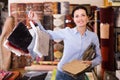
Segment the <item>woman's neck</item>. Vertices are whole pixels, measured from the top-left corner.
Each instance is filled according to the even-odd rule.
[[[77,27],[78,33],[79,31],[81,35],[85,35],[84,34],[86,30],[86,27]]]

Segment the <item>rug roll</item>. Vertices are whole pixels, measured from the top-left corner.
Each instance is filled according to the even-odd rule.
[[[61,2],[45,2],[43,3],[44,9],[44,15],[48,15],[59,14],[61,13]]]
[[[120,8],[117,8],[116,13],[116,27],[120,27]]]
[[[11,69],[13,69],[24,68],[26,66],[30,66],[32,62],[31,56],[29,55],[24,55],[18,56],[12,53],[11,58]]]
[[[18,21],[25,20],[26,18],[26,4],[24,3],[11,3],[10,6],[10,15],[14,16],[15,18],[15,25],[17,25]]]
[[[114,11],[112,7],[110,6],[108,7],[101,7],[100,10],[100,19],[101,23],[107,23],[111,25],[112,27],[114,20]]]
[[[28,15],[28,13],[31,9],[35,11],[38,15],[38,16],[41,21],[43,17],[43,3],[33,3],[35,4],[31,3],[11,3],[10,8],[10,15],[14,16],[15,18],[15,24],[16,26],[18,22],[23,21],[24,21],[27,26],[29,26],[28,17],[27,13]]]
[[[85,4],[87,5],[82,5],[84,6],[84,8],[85,6],[88,11],[89,21],[87,25],[87,26],[90,31],[94,31],[95,27],[95,20],[94,22],[95,18],[95,10],[97,10],[97,7],[96,6],[92,6],[89,4]]]
[[[76,26],[73,20],[71,15],[65,15],[65,27],[68,27],[72,28]]]
[[[55,31],[62,29],[62,27],[54,27],[53,31],[54,30]],[[61,39],[58,39],[54,40],[54,42],[58,43],[62,41]]]
[[[44,11],[43,13],[44,8],[43,7],[43,3],[34,3],[33,5],[33,9],[37,14],[39,18],[37,19],[42,20],[43,19],[43,15]]]
[[[13,30],[15,26],[15,21],[14,17],[10,16],[8,17],[7,17],[2,28],[2,32],[0,36],[0,70],[5,70],[6,71],[10,69],[11,59],[11,51],[4,47],[4,43],[10,34]]]
[[[100,28],[100,34],[103,34],[101,35],[100,36],[100,41],[101,47],[102,61],[102,68],[104,72],[104,70],[115,71],[115,61],[114,46],[114,12],[113,8],[109,6],[110,7],[101,7],[100,10],[100,18],[101,24],[105,24],[104,25],[100,25],[101,30]],[[109,24],[109,28],[108,26]]]
[[[60,6],[61,8],[60,3],[60,2],[53,2],[53,14],[60,14],[61,10]]]
[[[43,11],[44,10],[43,5],[43,3],[34,3],[32,7],[34,8],[31,8],[35,11]]]
[[[118,33],[116,37],[117,38],[116,43],[116,52],[120,52],[120,34]]]
[[[80,5],[78,4],[70,4],[69,7],[69,14],[72,14],[73,9],[78,6]]]
[[[44,9],[44,15],[52,15],[53,13],[53,3],[51,2],[45,2],[43,3]]]
[[[10,10],[11,12],[9,13],[14,14],[14,13],[19,13],[19,11],[25,11],[26,10],[26,4],[25,3],[11,3],[10,5],[12,6],[10,6]],[[18,11],[18,12],[17,12]]]
[[[108,69],[106,68],[110,67],[107,65],[109,65],[108,61],[109,63],[109,56],[108,58],[109,52],[109,51],[108,47],[101,47],[101,53],[105,53],[103,54],[102,55],[102,68]]]
[[[91,14],[92,8],[91,10],[91,5],[89,4],[79,4],[82,6],[86,8],[88,12],[89,17]]]
[[[44,60],[47,61],[54,61],[54,56],[53,52],[54,54],[54,49],[53,44],[54,42],[55,41],[51,40],[49,42],[49,52],[48,56],[44,56]]]
[[[95,20],[94,27],[94,31],[98,36],[100,40],[100,15],[99,17],[100,13],[100,10],[95,10],[94,14],[95,14],[94,18]]]
[[[96,9],[99,7],[95,6],[91,6],[93,5],[90,6],[91,10],[91,14],[94,15],[95,11],[99,9]]]
[[[53,21],[54,29],[55,27],[64,28],[64,23],[65,15],[61,14],[53,14]]]
[[[43,25],[46,30],[53,30],[53,16],[51,15],[44,15],[43,18]]]
[[[108,47],[109,45],[109,39],[101,39],[100,42],[101,40],[100,44],[101,42],[101,46],[103,46]]]
[[[61,14],[66,14],[64,15],[69,14],[69,7],[70,3],[67,1],[63,1],[65,2],[60,2],[61,6],[60,4],[61,8]]]

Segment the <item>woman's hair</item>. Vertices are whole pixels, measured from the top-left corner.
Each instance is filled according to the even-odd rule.
[[[74,16],[75,11],[81,9],[85,10],[85,11],[88,16],[88,12],[86,8],[82,6],[76,6],[78,7],[74,8],[71,15],[72,15],[73,18]]]

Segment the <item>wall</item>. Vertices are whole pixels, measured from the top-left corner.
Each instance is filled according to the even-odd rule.
[[[8,0],[8,4],[9,2],[8,7],[10,3],[22,3],[35,2],[50,2],[53,1],[51,2],[62,1],[69,1],[71,5],[72,4],[89,4],[97,6],[104,6],[104,0]],[[10,7],[9,6],[9,8],[10,8]],[[8,10],[9,10],[9,9],[8,8]]]
[[[54,1],[52,2],[57,1],[68,1],[72,4],[79,4],[77,3],[82,4],[89,4],[99,6],[103,6],[104,4],[104,0],[8,0],[10,4],[11,3],[12,3],[16,2],[18,3],[25,2],[43,2],[48,1],[46,2],[50,1]]]

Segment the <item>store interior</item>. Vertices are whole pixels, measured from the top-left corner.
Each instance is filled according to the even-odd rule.
[[[13,32],[14,28],[8,28],[12,26],[13,26],[11,22],[8,27],[4,28],[4,25],[6,21],[9,16],[13,16],[15,18],[14,25],[15,26],[17,26],[19,22],[23,22],[26,26],[28,29],[30,25],[28,16],[28,12],[29,12],[31,8],[39,15],[40,21],[46,30],[57,30],[67,28],[65,27],[74,28],[75,24],[71,15],[73,9],[78,6],[81,5],[85,7],[88,11],[89,20],[88,25],[88,29],[91,31],[96,33],[99,39],[102,59],[101,64],[100,64],[89,70],[86,70],[85,73],[87,75],[87,79],[85,80],[120,80],[120,1],[118,0],[59,0],[24,0],[26,1],[18,0],[1,0],[0,3],[0,80],[55,80],[57,65],[61,59],[63,54],[64,45],[63,41],[59,40],[49,40],[49,47],[48,47],[44,49],[48,49],[47,55],[45,55],[41,57],[35,55],[35,57],[31,52],[27,50],[26,45],[27,44],[30,44],[31,38],[26,38],[25,34],[23,32],[22,36],[25,36],[18,39],[16,36],[16,40],[19,40],[24,38],[24,41],[18,42],[19,44],[20,45],[25,47],[26,49],[16,49],[15,52],[11,50],[14,48],[8,47],[4,47],[6,39],[8,42],[9,38],[8,39],[9,35]],[[18,32],[14,34],[20,34],[19,30]],[[47,43],[47,41],[43,41],[43,43]],[[25,44],[22,42],[26,42],[26,44]],[[16,48],[15,46],[12,47]]]

